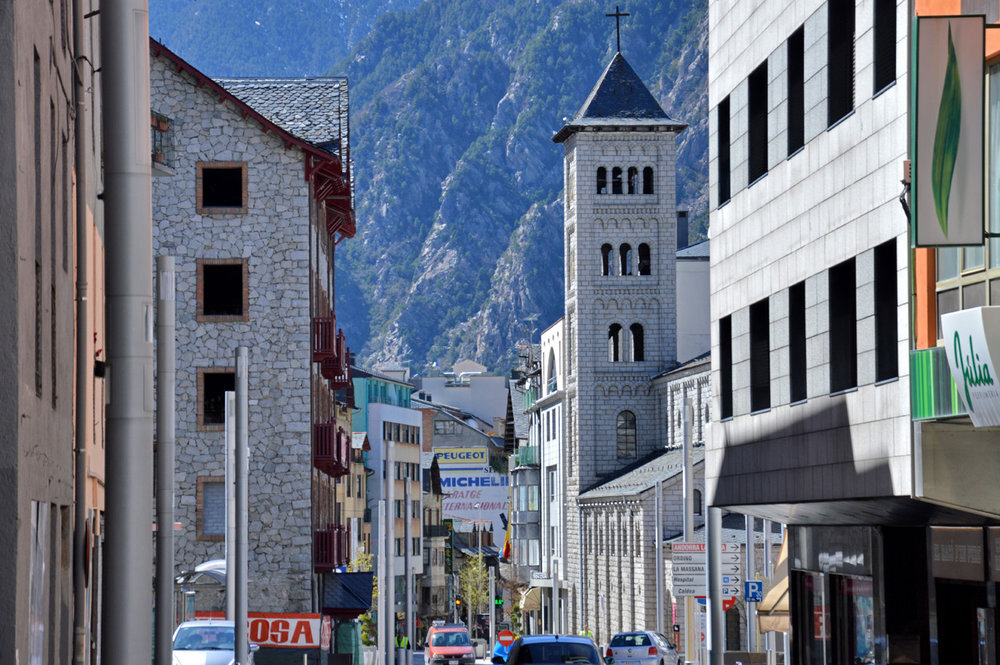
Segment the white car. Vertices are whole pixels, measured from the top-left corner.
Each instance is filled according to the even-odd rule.
[[[634,631],[616,634],[608,644],[605,659],[615,665],[679,665],[679,656],[673,644],[663,635],[654,631]]]
[[[233,665],[235,661],[234,654],[234,622],[221,620],[200,620],[184,622],[178,626],[173,637],[173,665]],[[260,648],[255,644],[250,644],[247,662],[252,665],[254,652]]]

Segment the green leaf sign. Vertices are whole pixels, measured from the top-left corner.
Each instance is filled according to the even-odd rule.
[[[962,105],[960,76],[950,24],[948,34],[948,58],[936,129],[931,170],[932,188],[937,216],[944,236],[948,238],[948,210],[961,130],[961,115]]]

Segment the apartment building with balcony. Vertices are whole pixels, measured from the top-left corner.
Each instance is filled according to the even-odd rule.
[[[225,454],[225,394],[234,388],[235,348],[249,346],[249,610],[271,612],[318,612],[327,576],[348,562],[350,537],[338,481],[351,473],[350,351],[336,325],[333,272],[335,246],[354,232],[349,163],[347,82],[343,79],[295,79],[213,80],[158,42],[150,40],[151,100],[157,140],[153,184],[154,255],[175,256],[177,305],[176,516],[182,527],[175,538],[177,568],[190,570],[202,562],[223,557],[226,521]]]

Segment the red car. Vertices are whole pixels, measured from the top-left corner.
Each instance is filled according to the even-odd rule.
[[[428,632],[425,655],[425,664],[430,665],[473,665],[475,661],[475,656],[467,628],[464,624],[434,622]]]

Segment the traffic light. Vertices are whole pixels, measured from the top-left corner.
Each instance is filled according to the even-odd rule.
[[[499,607],[503,605],[503,598],[501,597],[495,597],[494,602],[495,606]]]
[[[455,601],[455,605],[457,609],[460,609],[462,605],[462,601],[461,598],[456,597]]]

